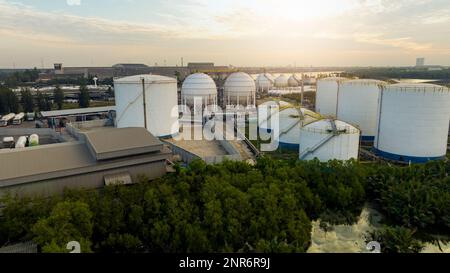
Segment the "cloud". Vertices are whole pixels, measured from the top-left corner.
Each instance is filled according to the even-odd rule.
[[[67,1],[67,5],[72,6],[80,6],[81,4],[81,0],[67,0],[66,3]]]

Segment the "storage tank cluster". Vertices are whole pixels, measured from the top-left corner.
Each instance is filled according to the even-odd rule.
[[[389,85],[383,81],[360,79],[362,80],[353,80],[342,78],[326,78],[318,81],[317,88],[316,110],[321,114],[342,120],[358,127],[361,131],[363,141],[374,141],[374,152],[381,157],[396,161],[418,163],[445,157],[447,148],[450,114],[450,92],[448,88],[430,84],[397,84]]]

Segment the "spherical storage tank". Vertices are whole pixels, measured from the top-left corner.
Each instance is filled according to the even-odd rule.
[[[338,95],[337,117],[338,119],[349,123],[358,126],[361,131],[362,139],[364,141],[374,141],[376,130],[377,118],[378,102],[381,89],[386,83],[382,81],[365,79],[359,80],[350,80],[342,82],[340,84]]]
[[[275,79],[275,87],[281,88],[288,87],[289,85],[289,78],[285,75],[281,75]]]
[[[277,106],[273,112],[262,114],[260,111],[259,124],[260,131],[262,135],[271,134],[278,122],[278,141],[279,147],[292,150],[298,150],[300,141],[300,128],[319,119],[320,115],[304,108],[298,108],[289,103],[282,101],[276,102]],[[271,102],[268,104],[272,104],[275,102]]]
[[[177,79],[162,76],[152,75],[138,75],[115,79],[114,84],[116,102],[116,120],[118,128],[135,127],[146,127],[150,133],[157,137],[164,137],[173,135],[178,133],[179,129],[178,116],[178,104],[177,83]],[[144,89],[145,91],[145,111],[144,108]]]
[[[181,95],[183,105],[190,107],[195,111],[201,111],[204,107],[212,105],[217,105],[217,94],[218,94],[216,85],[213,79],[209,76],[203,73],[196,73],[187,77],[184,81],[182,86]]]
[[[324,119],[309,124],[300,129],[300,136],[299,155],[301,160],[312,160],[316,158],[323,162],[326,162],[330,160],[343,160],[358,159],[360,132],[356,127],[342,121],[330,119]]]
[[[336,117],[337,115],[337,105],[339,89],[339,84],[347,79],[344,78],[336,77],[332,77],[328,78],[324,78],[317,81],[316,104],[316,112],[317,112],[325,116],[329,116]]]
[[[382,157],[393,160],[407,162],[420,163],[445,157],[447,150],[447,144],[449,127],[450,111],[450,90],[445,87],[429,84],[394,84],[382,88],[378,110],[377,134],[375,139],[374,148],[375,153]]]
[[[291,87],[298,87],[300,85],[300,81],[297,79],[295,75],[292,75],[288,80],[288,86]]]
[[[256,80],[256,86],[258,91],[260,92],[264,92],[268,91],[273,87],[274,81],[267,73],[265,74],[259,74]]]
[[[256,104],[256,86],[255,81],[247,74],[242,72],[238,72],[230,75],[226,80],[224,86],[224,100],[226,103],[226,105],[237,105],[248,106]]]

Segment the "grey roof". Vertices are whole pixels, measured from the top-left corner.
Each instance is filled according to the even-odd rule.
[[[0,150],[0,187],[5,187],[22,183],[28,183],[34,181],[42,181],[66,176],[79,175],[88,172],[97,171],[112,165],[117,166],[130,166],[147,162],[166,160],[171,153],[170,150],[166,149],[159,140],[154,137],[146,130],[142,128],[127,128],[121,129],[113,128],[85,133],[86,137],[86,142],[73,142],[45,145],[20,149],[6,149]]]
[[[136,69],[143,68],[148,68],[148,66],[144,64],[117,64],[112,66],[115,68],[123,68],[134,69],[138,68]]]
[[[104,112],[115,111],[117,107],[113,106],[107,106],[105,107],[94,107],[90,108],[70,109],[66,110],[46,111],[42,111],[41,114],[43,118],[55,117],[66,116],[83,115],[90,114],[94,114],[100,112]]]
[[[46,145],[21,149],[5,150],[0,150],[0,181],[20,177],[26,177],[41,173],[55,172],[70,169],[75,169],[89,166],[95,163],[95,159],[91,156],[87,147],[83,142],[73,142],[67,143]]]
[[[85,135],[94,157],[98,160],[110,159],[119,157],[149,153],[159,151],[163,148],[163,144],[156,138],[152,135],[144,128],[113,128],[96,131],[86,132]]]

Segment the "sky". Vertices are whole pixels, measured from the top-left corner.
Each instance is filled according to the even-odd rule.
[[[213,0],[0,0],[0,67],[4,68],[50,67],[59,61],[66,66],[108,66],[118,63],[144,63],[150,65],[180,65],[182,56],[185,62],[213,62],[218,65],[255,66],[401,66],[414,65],[416,57],[425,57],[427,64],[450,65],[450,0]]]

